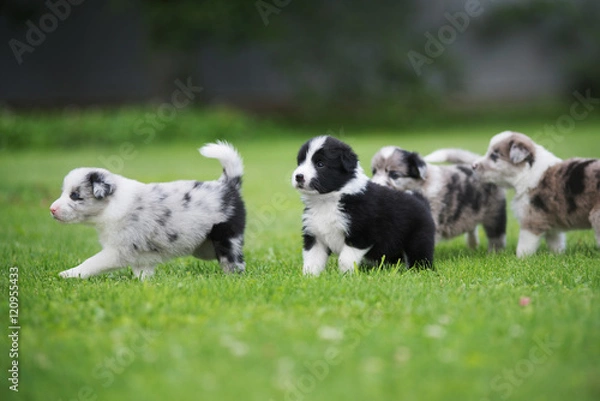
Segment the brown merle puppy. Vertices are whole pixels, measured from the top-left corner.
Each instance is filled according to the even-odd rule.
[[[399,190],[408,190],[420,193],[429,201],[436,227],[436,241],[447,239],[466,233],[468,245],[473,249],[478,246],[477,225],[482,224],[489,240],[489,250],[497,250],[505,247],[506,214],[506,204],[504,191],[495,185],[481,182],[474,173],[470,165],[439,166],[427,163],[419,154],[391,146],[383,148],[375,154],[372,161],[373,182]],[[455,151],[456,155],[446,160],[461,161],[472,163],[478,156],[465,151]],[[436,159],[434,151],[431,160]]]
[[[492,137],[486,156],[476,161],[472,166],[484,181],[515,189],[513,208],[520,225],[520,234],[517,249],[517,256],[521,257],[535,253],[543,235],[551,251],[562,252],[566,245],[564,231],[594,228],[597,242],[600,246],[600,160],[576,158],[563,161],[525,135],[509,130]]]

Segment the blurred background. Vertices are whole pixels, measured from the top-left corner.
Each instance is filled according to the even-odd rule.
[[[84,111],[148,109],[158,113],[158,121],[143,121],[150,125],[178,125],[174,117],[190,110],[216,110],[228,116],[241,111],[244,116],[302,124],[321,124],[328,127],[351,123],[403,127],[421,123],[438,123],[452,116],[464,122],[465,118],[508,112],[510,116],[538,114],[554,116],[574,100],[574,92],[592,98],[600,96],[600,2],[593,0],[506,0],[448,0],[444,1],[384,0],[374,3],[363,1],[227,0],[134,1],[100,0],[6,0],[0,3],[0,36],[4,40],[0,53],[0,109],[4,118],[0,124],[1,147],[25,145],[23,124],[15,124],[15,113],[35,111],[70,117]],[[143,132],[143,122],[131,121],[125,130]],[[96,134],[91,142],[110,141],[111,133]],[[177,130],[167,128],[157,135],[178,135]],[[77,140],[74,133],[63,140]]]

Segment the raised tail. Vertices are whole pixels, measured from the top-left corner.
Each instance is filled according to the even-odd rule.
[[[243,173],[243,162],[241,157],[237,151],[232,145],[225,141],[218,141],[215,143],[208,143],[198,150],[204,157],[218,159],[223,167],[223,173],[219,180],[226,182],[232,182],[238,189],[241,185],[241,180]]]
[[[424,160],[429,163],[442,163],[465,164],[471,164],[481,156],[466,150],[451,148],[443,149],[437,150],[424,157]]]

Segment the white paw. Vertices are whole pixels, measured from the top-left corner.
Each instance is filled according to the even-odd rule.
[[[323,269],[317,267],[311,266],[303,266],[303,275],[313,276],[317,276],[320,275],[320,274]]]
[[[80,278],[80,275],[74,270],[76,269],[68,269],[70,270],[66,270],[59,273],[59,276],[62,278]]]

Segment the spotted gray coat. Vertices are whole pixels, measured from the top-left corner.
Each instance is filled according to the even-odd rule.
[[[488,239],[488,249],[493,250],[502,249],[505,245],[506,217],[506,204],[504,191],[496,185],[483,183],[474,174],[471,166],[466,164],[443,166],[427,163],[419,154],[396,147],[390,146],[381,149],[374,156],[371,163],[374,182],[400,190],[407,190],[421,193],[429,202],[436,227],[436,241],[447,239],[466,233],[468,245],[473,249],[478,245],[477,226],[482,223]],[[464,162],[472,161],[477,156],[463,151],[451,160],[465,159]]]
[[[65,177],[61,196],[50,206],[51,214],[56,220],[66,223],[83,223],[95,226],[103,249],[76,267],[59,273],[61,277],[79,277],[84,278],[122,267],[131,266],[135,275],[141,278],[152,275],[156,265],[175,257],[191,255],[205,259],[218,259],[225,272],[242,272],[245,268],[242,248],[245,223],[245,209],[240,193],[241,179],[243,172],[242,160],[236,150],[228,143],[220,143],[205,145],[200,151],[204,156],[219,159],[223,167],[223,174],[218,181],[180,181],[146,184],[97,168],[79,168],[72,171]]]

